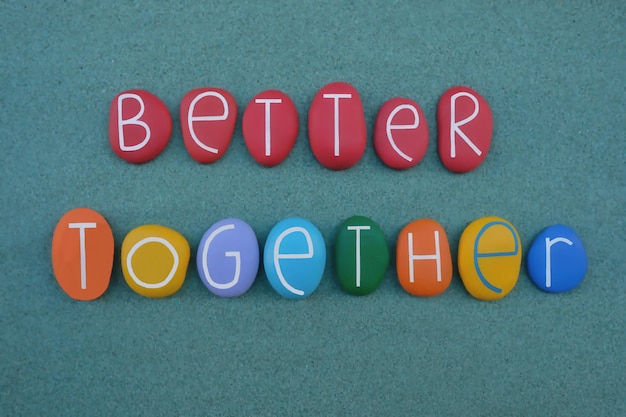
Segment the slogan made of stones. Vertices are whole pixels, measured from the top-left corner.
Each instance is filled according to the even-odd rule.
[[[304,299],[314,293],[324,276],[327,263],[327,243],[315,224],[303,218],[291,217],[279,221],[271,230],[262,249],[251,225],[241,219],[227,218],[214,223],[202,234],[194,257],[197,273],[206,288],[217,297],[238,297],[247,292],[256,280],[261,262],[270,286],[281,296],[290,299]],[[103,295],[108,288],[113,270],[115,239],[107,219],[91,208],[75,208],[64,214],[58,222],[52,237],[52,266],[57,283],[68,296],[77,300],[94,300]],[[479,300],[499,300],[514,290],[522,267],[522,242],[513,224],[501,217],[487,216],[471,221],[461,234],[456,259],[459,276],[468,293]],[[144,297],[161,298],[175,294],[185,282],[192,253],[188,240],[174,229],[161,225],[147,224],[135,228],[124,237],[119,254],[122,274],[129,288]],[[367,148],[367,131],[362,102],[358,91],[348,83],[336,82],[324,86],[314,97],[308,113],[308,135],[312,152],[321,165],[332,170],[345,170],[357,164]],[[438,149],[443,166],[454,173],[465,173],[476,169],[488,155],[492,139],[493,115],[487,102],[477,91],[458,85],[444,92],[437,105]],[[434,219],[417,219],[405,225],[396,238],[395,271],[401,287],[409,294],[419,297],[438,296],[447,290],[453,277],[453,258],[445,228]],[[128,90],[117,95],[112,101],[109,120],[109,142],[114,153],[126,161],[140,165],[156,158],[167,146],[173,129],[172,118],[167,106],[156,96],[144,90]],[[347,295],[364,296],[376,290],[386,276],[392,260],[385,233],[375,221],[365,216],[353,216],[341,222],[336,231],[333,248],[335,278]],[[230,92],[219,88],[193,89],[183,97],[180,107],[182,137],[189,155],[198,163],[207,164],[219,160],[229,147],[237,119],[237,104]],[[298,112],[292,100],[280,90],[267,90],[258,94],[247,104],[242,119],[242,130],[246,147],[256,162],[265,167],[277,166],[289,156],[298,135]],[[537,288],[550,293],[563,293],[575,288],[583,281],[588,265],[586,251],[576,232],[565,224],[545,227],[530,244],[525,264],[528,275]],[[396,170],[409,169],[422,161],[428,145],[428,126],[422,108],[412,99],[395,97],[381,105],[376,119],[373,142],[376,153],[384,164]]]

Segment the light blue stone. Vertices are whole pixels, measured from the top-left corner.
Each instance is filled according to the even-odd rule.
[[[282,296],[291,299],[302,299],[312,294],[317,288],[324,274],[326,258],[326,251],[325,242],[321,233],[313,224],[303,218],[287,218],[276,224],[270,232],[265,243],[264,254],[264,268],[269,282],[276,292]]]
[[[568,291],[578,286],[585,276],[588,265],[587,256],[582,242],[576,233],[569,227],[562,225],[552,225],[543,230],[534,240],[527,255],[527,269],[530,277],[536,286],[545,291],[553,293],[560,293]]]
[[[198,248],[196,260],[199,276],[206,287],[214,294],[223,297],[237,297],[248,291],[255,279],[258,271],[260,254],[257,238],[252,228],[242,220],[231,218],[222,220],[216,223],[204,233]]]

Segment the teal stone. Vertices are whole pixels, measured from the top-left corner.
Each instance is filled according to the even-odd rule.
[[[381,283],[386,273],[389,263],[389,251],[384,233],[375,222],[365,216],[352,216],[343,222],[339,228],[335,242],[335,268],[339,283],[346,292],[355,295],[365,295],[374,291]]]

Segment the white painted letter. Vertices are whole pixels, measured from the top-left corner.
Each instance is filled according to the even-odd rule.
[[[451,110],[450,127],[451,154],[451,158],[456,158],[456,150],[455,133],[457,133],[474,152],[479,156],[483,153],[481,150],[477,148],[475,144],[459,129],[459,127],[473,120],[479,114],[479,102],[475,96],[467,92],[459,92],[451,96],[450,112]],[[455,119],[456,108],[455,103],[458,97],[467,97],[471,99],[475,105],[474,112],[469,117],[457,122]]]
[[[218,149],[206,145],[199,140],[194,130],[193,125],[193,121],[216,121],[227,120],[229,113],[229,109],[228,104],[224,96],[218,92],[214,91],[206,91],[196,96],[192,101],[189,108],[187,120],[188,128],[192,138],[199,147],[209,152],[216,154],[218,153]],[[193,116],[194,108],[198,101],[205,97],[217,97],[222,103],[224,110],[223,114],[219,115],[197,116]]]
[[[413,255],[413,234],[408,232],[408,242],[409,268],[410,282],[413,283],[414,281],[414,265],[413,261],[418,260],[435,260],[437,265],[437,282],[441,282],[441,260],[440,255],[439,232],[434,230],[435,250],[435,254],[431,255]]]
[[[143,114],[145,110],[145,106],[143,100],[139,95],[132,93],[124,93],[119,96],[117,104],[118,112],[118,138],[121,151],[135,151],[144,147],[148,142],[151,136],[151,131],[148,125],[139,119]],[[124,138],[123,126],[130,124],[142,126],[146,132],[145,138],[138,144],[130,146],[126,146]],[[135,116],[129,119],[123,119],[123,99],[135,99],[140,105],[140,110]]]
[[[361,269],[360,241],[360,230],[369,230],[372,228],[369,226],[348,226],[346,230],[352,230],[356,231],[356,287],[360,287]]]
[[[96,229],[96,223],[89,222],[87,223],[69,223],[68,228],[73,229],[79,229],[80,260],[81,276],[81,289],[86,289],[86,260],[85,237],[85,229]]]
[[[339,156],[339,99],[348,99],[352,98],[352,94],[324,94],[322,98],[332,98],[334,101],[334,156]]]
[[[314,251],[311,237],[308,231],[302,227],[295,226],[287,229],[279,235],[274,245],[274,266],[280,281],[286,289],[292,293],[300,296],[304,295],[304,291],[295,288],[288,283],[282,273],[279,260],[282,259],[311,259],[314,255]],[[303,234],[307,243],[307,253],[301,254],[280,254],[280,244],[285,237],[293,233],[298,233],[298,232]]]
[[[261,104],[265,104],[265,156],[271,156],[271,140],[270,117],[270,110],[271,104],[277,104],[282,103],[282,99],[255,99],[255,103]]]
[[[545,248],[546,262],[546,287],[549,288],[551,287],[551,247],[555,244],[560,242],[565,243],[570,246],[572,246],[573,242],[566,238],[560,237],[553,239],[546,237],[545,240],[546,250]]]
[[[231,230],[235,229],[235,224],[228,224],[218,228],[211,233],[207,239],[202,252],[202,264],[203,270],[209,284],[214,287],[222,290],[231,288],[237,284],[240,278],[241,262],[240,251],[227,251],[224,253],[226,257],[235,257],[235,273],[233,279],[229,282],[221,284],[214,281],[210,275],[207,262],[207,258],[209,247],[216,236],[227,230]]]
[[[157,237],[147,237],[136,243],[130,250],[126,259],[126,263],[129,274],[136,284],[142,287],[150,289],[155,289],[162,288],[170,282],[174,275],[179,263],[179,257],[177,251],[170,242],[163,238]],[[132,258],[135,252],[143,245],[151,242],[161,243],[172,253],[174,262],[170,271],[167,276],[162,282],[153,284],[144,282],[136,276],[132,266]]]
[[[396,107],[390,114],[387,119],[386,124],[386,131],[387,137],[393,149],[404,159],[409,162],[410,162],[414,159],[407,155],[400,150],[393,139],[392,134],[392,130],[405,130],[416,129],[419,125],[419,115],[417,109],[413,105],[409,104],[403,104]],[[403,109],[407,109],[411,111],[414,115],[414,123],[407,125],[393,125],[391,124],[394,117],[397,113]]]

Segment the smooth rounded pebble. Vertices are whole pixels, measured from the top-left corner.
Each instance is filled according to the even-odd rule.
[[[317,228],[307,220],[300,218],[288,218],[281,221],[274,226],[267,237],[264,250],[264,266],[266,275],[271,285],[281,296],[291,299],[303,299],[312,294],[317,288],[323,276],[326,259],[326,249],[323,237]]]
[[[292,100],[283,92],[276,90],[267,90],[256,95],[248,104],[244,112],[242,123],[243,136],[248,150],[257,163],[267,167],[276,166],[286,159],[295,144],[298,134],[299,123],[297,110]]]
[[[578,235],[568,226],[557,224],[545,228],[534,240],[528,252],[526,262],[529,275],[531,279],[538,288],[551,293],[560,293],[569,291],[577,287],[582,281],[586,273],[588,265],[588,258],[582,242]]]
[[[385,275],[389,264],[389,251],[384,233],[374,221],[364,216],[352,216],[344,221],[340,226],[335,241],[335,270],[340,285],[347,292],[354,295],[365,295],[371,293],[379,286]]]
[[[129,90],[118,94],[113,100],[110,107],[109,124],[109,144],[116,155],[128,162],[139,164],[152,160],[164,150],[170,139],[172,131],[172,118],[165,103],[155,95],[145,90]]]
[[[58,222],[53,234],[51,255],[54,274],[58,283],[65,293],[73,299],[86,301],[98,298],[106,291],[110,282],[114,257],[114,239],[112,231],[106,219],[100,213],[88,208],[75,208],[64,214]]]
[[[383,104],[379,110],[376,120],[374,132],[374,147],[379,158],[388,166],[395,169],[408,169],[419,163],[425,155],[428,145],[428,126],[426,118],[420,106],[415,102],[407,98],[396,97],[389,100]]]
[[[495,300],[503,298],[513,289],[517,282],[519,275],[522,257],[522,247],[518,233],[513,225],[505,219],[492,216],[477,219],[470,223],[462,233],[459,243],[458,254],[458,265],[460,276],[467,291],[476,298],[482,300]]]
[[[183,284],[185,279],[190,256],[190,248],[186,239],[178,232],[168,227],[157,225],[144,225],[131,230],[124,238],[121,249],[121,260],[123,276],[131,289],[137,293],[146,297],[157,298],[170,296],[179,290]]]
[[[479,93],[466,86],[458,86],[449,89],[440,98],[437,109],[438,137],[438,152],[443,165],[452,172],[463,173],[476,169],[485,159],[488,155],[492,139],[493,125],[493,116],[488,103]]]
[[[246,293],[255,280],[259,266],[259,245],[253,229],[246,223],[240,219],[229,218],[217,222],[205,232],[198,247],[196,261],[198,272],[203,283],[214,294],[223,297],[236,297]]]
[[[444,292],[450,285],[453,273],[451,253],[447,236],[445,230],[437,221],[430,219],[420,219],[407,224],[398,235],[396,249],[396,266],[398,279],[403,289],[412,295],[425,297],[438,295]]]
[[[343,82],[335,82],[322,87],[314,97],[308,113],[308,130],[310,145],[315,157],[324,167],[335,170],[341,170],[349,168],[357,163],[365,153],[367,136],[365,120],[362,102],[358,91],[350,84]]]
[[[224,156],[229,146],[234,132],[238,111],[236,101],[230,92],[219,88],[200,88],[189,91],[181,100],[180,109],[181,130],[185,146],[189,154],[195,161],[205,164],[215,162]]]

